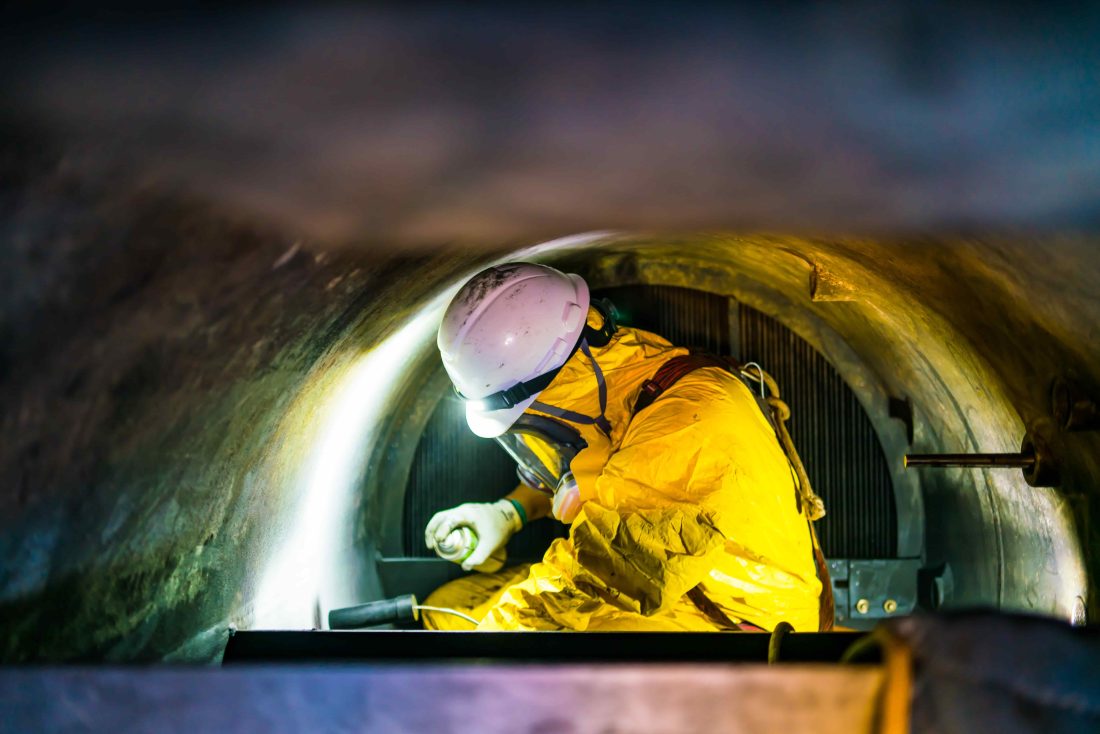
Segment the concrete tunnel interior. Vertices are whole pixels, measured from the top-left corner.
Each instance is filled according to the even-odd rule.
[[[82,483],[85,491],[69,498],[22,495],[17,531],[7,533],[7,659],[205,659],[216,656],[228,628],[315,628],[328,609],[383,596],[378,564],[386,529],[400,524],[402,486],[392,479],[406,472],[429,409],[446,393],[432,338],[442,307],[463,277],[485,262],[484,257],[433,257],[391,265],[381,286],[353,256],[324,257],[293,245],[283,251],[258,239],[252,253],[232,255],[233,265],[263,271],[263,280],[241,279],[236,287],[268,321],[255,332],[214,302],[202,339],[210,341],[203,361],[180,364],[165,340],[194,337],[141,331],[142,323],[121,322],[94,335],[58,365],[30,376],[20,393],[35,395],[40,412],[6,416],[24,471],[63,471],[47,484]],[[496,259],[533,258],[578,270],[602,287],[647,283],[728,295],[777,319],[813,346],[838,370],[871,420],[892,475],[901,521],[919,525],[903,553],[923,568],[950,567],[949,586],[940,585],[943,607],[981,605],[1071,618],[1089,597],[1085,496],[1097,469],[1084,434],[1060,434],[1049,416],[1049,385],[1059,375],[1087,375],[1088,360],[1069,339],[1096,308],[1087,291],[1075,293],[1050,279],[1048,299],[1024,298],[1038,283],[987,268],[990,251],[1026,258],[1030,243],[924,242],[918,258],[904,257],[905,243],[718,234],[657,237],[599,232],[494,255]],[[1060,489],[1028,487],[1019,470],[904,471],[900,456],[911,448],[933,452],[1016,451],[1025,431],[1045,432],[1057,448],[1063,480]],[[104,293],[111,300],[143,321],[152,310],[181,308],[150,283],[162,277],[197,286],[202,297],[234,285],[200,268],[198,273],[168,269],[131,294]],[[46,443],[44,432],[60,416],[82,430],[67,446]],[[904,421],[888,414],[892,396],[912,404],[912,444]],[[114,447],[106,464],[80,465],[96,440]],[[111,385],[111,406],[82,397],[96,385]],[[830,292],[810,294],[814,273],[828,274]],[[106,361],[93,357],[121,344],[129,347]],[[1066,241],[1063,252],[1083,251],[1087,243]],[[42,460],[64,450],[67,462]],[[305,306],[285,302],[288,291]]]
[[[411,571],[406,587],[393,563],[405,545],[406,491],[424,433],[447,389],[433,341],[439,315],[463,279],[491,262],[532,259],[582,274],[600,291],[646,287],[676,289],[770,318],[833,371],[873,431],[862,456],[883,459],[896,526],[892,553],[850,562],[901,563],[898,578],[882,581],[868,613],[855,611],[857,593],[845,599],[853,625],[882,618],[882,599],[903,594],[902,609],[986,606],[1079,621],[1100,616],[1095,488],[1100,487],[1100,433],[1068,430],[1052,415],[1051,386],[1059,380],[1092,397],[1100,396],[1100,264],[1093,236],[1050,228],[996,227],[996,213],[965,234],[938,221],[914,235],[912,226],[858,228],[854,235],[820,212],[781,226],[782,219],[696,216],[689,206],[662,217],[644,204],[665,201],[665,189],[630,202],[645,214],[632,219],[619,203],[609,202],[611,230],[595,229],[591,210],[562,218],[555,211],[486,228],[444,206],[414,235],[387,221],[366,239],[340,239],[322,216],[316,236],[302,236],[254,198],[146,184],[125,165],[121,174],[86,156],[88,142],[46,143],[20,119],[5,119],[3,223],[7,240],[0,368],[0,624],[3,661],[216,661],[230,629],[320,628],[328,609],[385,596],[435,579],[447,569]],[[1019,469],[903,469],[905,453],[1017,452],[1026,434],[1040,442],[1059,472],[1055,486],[1030,486]],[[480,241],[479,247],[425,247],[451,224],[457,242]]]

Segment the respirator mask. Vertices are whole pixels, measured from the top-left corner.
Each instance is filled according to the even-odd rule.
[[[524,484],[551,497],[553,516],[563,523],[571,523],[579,510],[580,504],[579,488],[570,468],[571,460],[588,445],[576,430],[554,419],[537,415],[523,414],[507,432],[495,439],[517,463],[517,477]]]

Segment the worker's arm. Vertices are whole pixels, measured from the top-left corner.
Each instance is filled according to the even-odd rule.
[[[525,510],[528,522],[547,517],[551,511],[551,498],[545,494],[520,483],[506,498],[519,502]]]

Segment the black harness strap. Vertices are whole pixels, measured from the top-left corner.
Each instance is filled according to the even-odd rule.
[[[686,375],[698,369],[709,367],[718,367],[739,376],[740,365],[734,358],[702,353],[694,353],[671,358],[660,367],[655,375],[644,383],[633,410],[633,416],[650,405],[664,392]]]

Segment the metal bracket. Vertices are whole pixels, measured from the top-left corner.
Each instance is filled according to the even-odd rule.
[[[900,398],[890,396],[888,399],[888,414],[890,418],[896,419],[901,421],[905,428],[906,436],[909,446],[913,444],[914,430],[914,425],[912,404],[908,397]]]
[[[1100,411],[1095,400],[1076,382],[1064,377],[1058,377],[1052,382],[1050,399],[1051,403],[1051,413],[1055,422],[1061,429],[1069,431],[1081,431],[1100,430]]]

